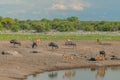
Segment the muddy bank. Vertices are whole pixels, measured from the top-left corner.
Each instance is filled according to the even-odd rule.
[[[120,48],[119,50],[120,45],[119,41],[101,41],[104,43],[108,43],[106,44],[99,44],[94,40],[76,40],[77,45],[74,49],[73,46],[66,46],[64,45],[65,41],[63,40],[54,40],[53,42],[57,43],[59,46],[59,48],[57,49],[52,50],[52,48],[48,46],[48,43],[52,41],[41,41],[36,48],[32,48],[31,45],[32,45],[32,41],[27,40],[23,41],[21,41],[22,45],[21,46],[17,45],[10,44],[9,41],[5,41],[1,40],[0,43],[1,43],[0,48],[0,80],[24,80],[27,75],[39,73],[46,71],[55,70],[67,69],[74,68],[94,67],[109,66],[120,66],[120,60],[111,60],[111,56],[115,55],[115,56],[119,57],[120,55]],[[106,60],[94,61],[88,61],[88,59],[90,59],[92,57],[96,58],[96,55],[100,53],[98,52],[101,50],[105,50],[106,54]],[[66,58],[65,56],[62,55],[67,55],[70,54],[74,57],[70,58]],[[2,54],[3,51],[8,51],[9,53],[12,52],[11,54]],[[13,54],[14,53],[16,54]]]

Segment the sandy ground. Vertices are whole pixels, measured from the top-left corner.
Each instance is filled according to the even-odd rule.
[[[54,40],[53,42],[57,43],[59,46],[59,48],[57,49],[53,49],[52,51],[52,48],[48,46],[48,43],[52,41],[53,40],[42,41],[37,45],[39,46],[33,49],[31,47],[32,41],[28,40],[21,41],[22,45],[21,46],[10,44],[8,40],[0,40],[0,80],[24,80],[27,75],[34,74],[50,70],[71,69],[70,68],[90,67],[95,67],[100,66],[98,67],[105,66],[115,66],[120,65],[120,60],[111,60],[111,56],[113,55],[119,57],[120,57],[120,41],[102,41],[102,45],[100,45],[94,40],[76,40],[77,45],[74,49],[73,46],[64,46],[65,40]],[[100,61],[99,60],[95,61],[88,61],[88,59],[90,59],[92,57],[96,58],[96,55],[100,53],[98,52],[101,50],[105,50],[106,54],[106,60]],[[17,54],[2,54],[3,51],[16,51],[19,53]],[[68,59],[62,56],[65,55],[72,55],[72,58],[74,59]]]

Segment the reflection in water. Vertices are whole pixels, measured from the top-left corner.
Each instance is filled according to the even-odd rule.
[[[96,71],[96,77],[104,77],[105,75],[105,71],[108,69],[105,67],[102,67],[98,68],[91,68],[91,71]]]
[[[102,68],[98,68],[84,69],[79,69],[67,70],[57,71],[47,72],[35,75],[27,76],[29,77],[25,80],[116,80],[120,79],[120,75],[119,77],[120,71],[120,67],[118,68],[119,67],[115,68],[111,68],[101,67]]]
[[[57,77],[57,72],[51,72],[47,75],[51,78],[53,78]]]
[[[75,71],[73,70],[68,70],[70,71],[65,71],[64,76],[63,74],[63,78],[70,78],[75,76]]]
[[[96,73],[96,77],[104,77],[105,75],[106,68],[104,67],[102,68],[98,68]]]

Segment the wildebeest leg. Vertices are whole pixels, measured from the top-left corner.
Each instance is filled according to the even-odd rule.
[[[14,44],[15,46],[15,43]]]
[[[53,47],[52,45],[52,49],[53,51]]]
[[[34,48],[34,44],[32,44],[32,48]]]
[[[36,45],[37,48],[37,43],[33,42],[32,47],[33,49]]]
[[[76,48],[76,45],[73,45],[74,48]]]
[[[21,46],[21,43],[19,43],[19,46]]]
[[[14,49],[16,47],[14,42],[13,44],[12,42]]]
[[[34,42],[32,45],[32,48],[34,48]]]
[[[58,49],[58,46],[56,46],[56,49]]]

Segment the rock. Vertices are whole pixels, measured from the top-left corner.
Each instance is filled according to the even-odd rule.
[[[96,59],[92,57],[88,60],[91,61],[96,61]]]
[[[2,51],[1,54],[4,55],[8,55],[19,56],[23,56],[21,54],[16,51]]]
[[[31,53],[40,53],[40,51],[34,50],[35,51],[31,51]]]
[[[111,58],[111,60],[120,60],[120,58],[114,55],[112,55]]]

